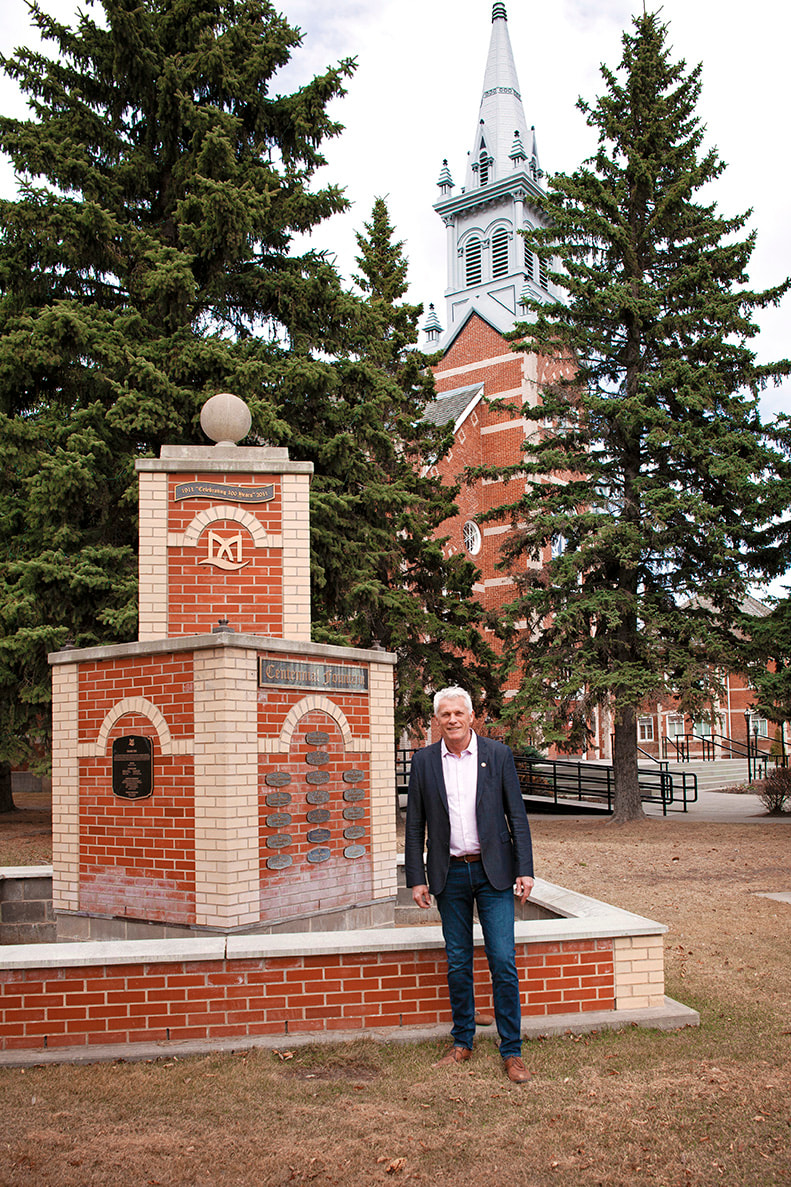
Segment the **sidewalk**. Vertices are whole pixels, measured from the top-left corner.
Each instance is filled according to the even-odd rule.
[[[759,797],[751,794],[742,794],[708,791],[699,791],[696,802],[689,804],[686,812],[673,809],[668,810],[666,819],[728,823],[753,823],[786,825],[791,824],[791,812],[787,811],[781,816],[768,815]],[[650,817],[663,817],[661,804],[652,803],[643,803],[645,814]]]

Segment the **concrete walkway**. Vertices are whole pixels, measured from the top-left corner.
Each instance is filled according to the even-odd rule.
[[[758,796],[750,794],[742,794],[700,790],[696,802],[689,804],[686,812],[673,809],[668,810],[667,819],[694,821],[708,821],[722,823],[750,823],[787,825],[791,824],[791,811],[787,811],[781,816],[769,815]],[[660,804],[646,803],[643,808],[647,816],[662,818],[662,808]]]

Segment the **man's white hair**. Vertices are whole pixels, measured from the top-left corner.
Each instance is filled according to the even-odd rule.
[[[463,688],[456,686],[450,686],[436,692],[433,699],[433,705],[435,717],[438,713],[440,704],[443,700],[458,698],[463,700],[467,709],[470,713],[474,712],[472,701],[468,692]]]

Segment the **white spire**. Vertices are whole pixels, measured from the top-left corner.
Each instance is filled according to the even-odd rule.
[[[510,155],[517,134],[526,145],[530,141],[509,34],[505,4],[497,2],[493,5],[492,28],[477,127],[468,163],[466,186],[472,188],[504,178],[513,171],[513,160]]]

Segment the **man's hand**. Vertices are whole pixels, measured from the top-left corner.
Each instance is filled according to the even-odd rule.
[[[428,885],[417,885],[412,888],[413,900],[418,907],[425,909],[429,908],[431,904]]]
[[[522,905],[530,895],[534,885],[534,878],[521,876],[516,878],[516,885],[515,894]]]

